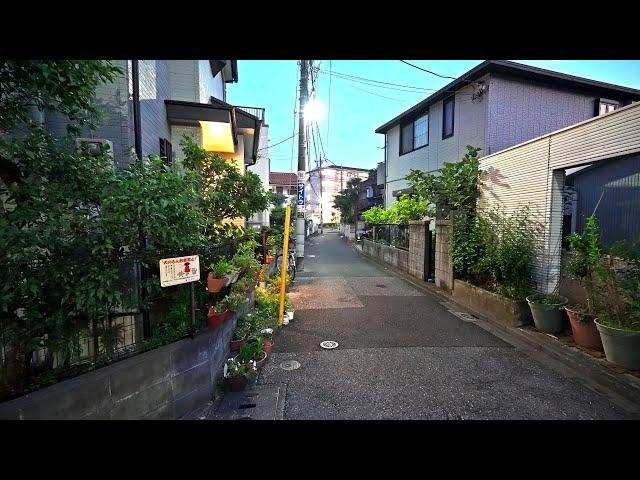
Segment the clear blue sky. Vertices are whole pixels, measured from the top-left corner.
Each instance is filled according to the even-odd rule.
[[[384,135],[374,133],[375,129],[398,114],[427,97],[431,92],[419,93],[395,90],[358,83],[333,76],[329,87],[329,75],[319,72],[316,87],[317,97],[325,106],[325,117],[319,124],[326,157],[337,164],[365,168],[375,167],[383,158]],[[274,144],[292,135],[294,124],[294,104],[297,93],[298,66],[296,60],[239,60],[238,65],[239,83],[228,85],[228,102],[236,105],[264,107],[269,128],[269,144]],[[451,81],[421,71],[395,60],[333,60],[330,67],[335,72],[392,83],[437,90]],[[546,61],[514,60],[519,62],[560,72],[640,89],[640,61],[576,60],[550,60]],[[269,149],[272,171],[297,171],[297,136]],[[480,63],[483,60],[406,60],[442,75],[457,77]],[[329,71],[330,60],[322,60],[320,69]],[[314,163],[314,146],[310,146]]]

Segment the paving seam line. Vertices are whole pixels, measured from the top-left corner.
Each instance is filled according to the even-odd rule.
[[[364,258],[387,269],[391,273],[423,292],[439,298],[456,305],[462,311],[470,313],[484,321],[485,325],[481,322],[473,322],[477,325],[513,346],[522,348],[522,343],[536,352],[542,351],[576,373],[576,377],[584,383],[591,383],[610,391],[626,400],[638,404],[638,398],[639,386],[631,381],[617,377],[612,373],[607,371],[592,358],[581,352],[568,352],[566,347],[539,341],[530,335],[516,328],[512,328],[484,316],[469,312],[467,308],[460,305],[447,293],[430,286],[421,284],[418,280],[413,278],[405,272],[368,255],[361,251],[354,245],[350,245],[353,250]],[[584,374],[585,362],[589,362],[586,368],[595,368],[600,378],[596,379]],[[576,354],[584,356],[578,360]]]

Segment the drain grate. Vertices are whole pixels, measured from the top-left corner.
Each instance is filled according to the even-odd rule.
[[[294,370],[300,368],[301,365],[298,361],[294,360],[288,360],[281,362],[280,367],[281,369],[286,370]]]
[[[320,343],[320,346],[325,349],[334,349],[338,347],[338,343],[334,341],[328,340],[329,341],[324,341]]]
[[[466,312],[460,312],[449,310],[450,314],[451,313],[462,320],[468,322],[474,322],[479,320],[478,318]]]
[[[375,286],[379,288],[387,288],[387,286],[382,284],[376,284]]]

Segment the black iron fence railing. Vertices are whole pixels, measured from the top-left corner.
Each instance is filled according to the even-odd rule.
[[[87,314],[72,305],[64,311],[55,308],[65,296],[74,293],[64,290],[74,283],[73,275],[80,275],[83,268],[95,267],[95,259],[75,255],[48,261],[14,261],[4,262],[2,281],[14,285],[17,296],[27,282],[39,282],[43,287],[42,296],[33,298],[13,311],[0,312],[0,402],[114,362],[191,336],[205,324],[207,311],[214,298],[206,290],[206,278],[209,264],[221,258],[230,258],[236,251],[238,239],[221,243],[213,243],[200,248],[181,251],[153,251],[124,255],[114,261],[117,271],[109,286],[99,284],[94,288],[109,288],[120,293],[120,302],[104,305],[100,314]],[[192,322],[190,284],[184,284],[161,288],[159,280],[159,261],[163,258],[178,257],[186,255],[200,255],[201,281],[195,282],[196,324]],[[63,276],[49,279],[43,277],[42,271],[58,271]],[[142,281],[143,264],[145,273]],[[40,303],[32,309],[33,303]]]
[[[407,250],[409,249],[409,226],[405,224],[377,224],[373,226],[373,241],[384,244]]]

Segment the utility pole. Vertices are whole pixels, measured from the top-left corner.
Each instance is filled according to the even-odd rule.
[[[319,167],[318,174],[319,172],[320,194],[320,233],[323,234],[323,196],[322,175],[322,160],[323,160],[322,156],[320,156]]]
[[[306,135],[304,113],[308,98],[307,84],[308,82],[308,60],[300,60],[300,80],[299,115],[299,139],[298,162],[298,196],[296,226],[296,270],[304,271],[304,248],[306,228],[305,221],[305,197],[304,193],[306,164],[305,166],[306,148]]]

